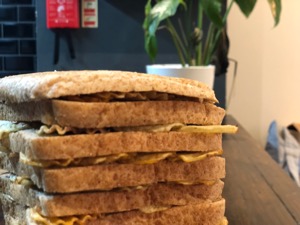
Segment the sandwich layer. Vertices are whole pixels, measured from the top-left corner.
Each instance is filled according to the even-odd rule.
[[[225,177],[225,162],[224,158],[216,157],[210,157],[199,161],[188,163],[181,162],[163,161],[152,164],[118,164],[114,163],[80,167],[74,167],[47,169],[39,168],[19,163],[18,158],[14,156],[9,158],[5,157],[1,161],[3,168],[20,176],[27,176],[40,188],[49,193],[65,193],[96,190],[109,190],[114,188],[135,186],[152,184],[160,182],[196,182],[221,179]]]
[[[214,201],[221,199],[223,184],[220,180],[211,186],[203,184],[199,185],[188,185],[166,184],[155,184],[148,187],[141,187],[141,189],[131,189],[123,191],[112,191],[106,192],[88,193],[65,195],[50,195],[48,196],[41,193],[37,195],[38,200],[37,205],[41,211],[41,214],[47,216],[63,216],[74,215],[93,214],[128,211],[136,209],[145,210],[152,207],[157,206],[167,207],[191,204],[198,204],[207,200]],[[79,207],[74,208],[75,204]],[[107,204],[103,204],[104,201]]]
[[[0,119],[12,121],[40,121],[46,125],[57,124],[61,126],[65,126],[81,128],[98,128],[111,127],[134,126],[151,125],[177,123],[204,125],[220,125],[225,114],[224,110],[210,103],[204,103],[188,101],[149,101],[127,102],[113,102],[109,103],[87,102],[79,102],[59,100],[49,101],[44,101],[16,104],[0,104]]]
[[[43,99],[58,98],[64,96],[72,96],[104,92],[137,92],[154,91],[174,94],[208,100],[213,102],[217,102],[213,91],[205,84],[192,80],[137,73],[133,72],[115,71],[62,71],[58,72],[46,72],[22,75],[6,77],[0,80],[0,99],[9,102],[26,102],[35,101]]]
[[[223,224],[224,219],[225,205],[225,200],[223,199],[216,202],[207,202],[198,204],[194,204],[183,206],[172,207],[164,210],[151,213],[144,213],[140,211],[136,210],[126,212],[110,214],[94,215],[81,217],[53,218],[49,218],[42,217],[33,210],[31,209],[26,210],[26,214],[27,224],[34,225],[41,225],[60,224],[65,225],[64,221],[76,221],[76,224],[85,225],[116,225],[114,224],[131,225],[133,224],[138,225],[145,225],[143,224],[152,225],[162,224],[167,225],[187,225],[185,224],[194,225],[218,225]],[[49,223],[50,220],[53,223]],[[75,224],[71,222],[70,224]]]
[[[53,100],[53,110],[55,119],[57,123],[63,126],[67,126],[83,128],[87,127],[92,128],[111,127],[134,126],[177,123],[189,124],[212,125],[221,124],[225,111],[221,108],[209,103],[204,103],[185,101],[158,101],[128,102],[98,103],[90,103],[74,102],[58,100]]]
[[[175,151],[188,152],[192,151],[199,152],[205,152],[222,149],[222,134],[191,133],[185,132],[118,132],[95,134],[80,134],[76,135],[50,136],[41,136],[37,134],[35,130],[23,130],[9,135],[10,149],[14,152],[21,152],[25,154],[27,158],[41,160],[71,159],[76,158],[101,156],[115,154],[139,152],[143,153],[152,152],[177,152]]]
[[[118,187],[126,187],[150,184],[161,182],[188,181],[215,180],[225,177],[225,163],[224,159],[217,157],[212,157],[204,160],[192,163],[182,163],[162,161],[158,163],[145,165],[123,164],[116,164],[69,168],[57,169],[46,169],[41,171],[41,175],[40,182],[43,189],[47,192],[57,192],[61,193],[68,192],[73,192],[102,189],[107,190]]]
[[[58,217],[76,215],[95,214],[119,212],[134,210],[138,209],[142,211],[160,206],[168,208],[172,206],[178,206],[182,205],[203,203],[209,201],[213,202],[221,199],[221,195],[224,184],[219,180],[206,184],[189,185],[169,184],[165,184],[161,183],[147,186],[140,186],[133,188],[122,188],[110,191],[91,192],[68,194],[48,194],[32,189],[28,181],[20,184],[13,180],[13,175],[6,174],[1,176],[1,180],[2,192],[7,196],[19,204],[29,206],[36,209],[42,216],[53,217]]]
[[[225,206],[225,201],[223,199],[217,202],[175,207],[162,211],[147,214],[139,211],[134,211],[103,215],[88,215],[77,217],[49,218],[40,216],[34,209],[27,209],[23,206],[16,204],[12,204],[5,201],[2,203],[6,206],[11,206],[4,213],[6,225],[84,225],[113,225],[117,224],[128,225],[142,225],[146,224],[153,225],[161,224],[168,225],[187,225],[185,224],[194,225],[228,225],[227,221],[224,216]]]
[[[130,225],[135,224],[154,224],[152,225],[161,224],[192,224],[227,225],[227,221],[224,215],[225,207],[225,203],[224,199],[214,202],[208,201],[204,201],[200,203],[182,206],[164,207],[160,207],[152,208],[152,212],[145,213],[139,210],[135,210],[109,214],[89,214],[78,216],[56,217],[45,217],[40,214],[33,208],[29,208],[10,199],[9,197],[1,195],[1,198],[6,225],[69,225],[102,225],[126,224]]]

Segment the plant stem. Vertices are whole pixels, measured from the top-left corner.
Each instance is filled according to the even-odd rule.
[[[209,52],[211,51],[209,51],[213,37],[214,26],[212,22],[211,22],[209,26],[208,33],[208,35],[207,35],[205,44],[203,54],[202,63],[203,65],[207,65],[209,63],[207,63],[209,56]]]
[[[216,48],[217,48],[217,43],[218,45],[220,35],[222,30],[224,29],[222,28],[215,28],[214,26],[214,30],[218,29],[217,30],[217,31],[212,32],[212,36],[209,43],[207,50],[207,53],[204,64],[207,65],[212,61],[212,58]]]
[[[227,20],[227,18],[232,7],[234,3],[234,0],[231,0],[231,1],[228,8],[227,9],[224,15],[223,19],[223,23],[225,23]]]
[[[212,59],[214,53],[217,47],[217,45],[220,39],[220,36],[224,28],[225,27],[219,28],[218,28],[211,23],[209,29],[207,40],[209,40],[206,44],[205,48],[204,65],[206,65],[210,63]],[[222,20],[223,20],[223,24],[225,25],[227,18],[232,7],[234,3],[234,0],[231,0],[231,1],[226,11]],[[212,31],[213,30],[215,31]]]
[[[187,16],[185,18],[185,29],[186,37],[188,37],[187,54],[187,61],[189,64],[190,66],[192,63],[192,57],[193,47],[190,40],[190,36],[192,31],[192,20],[193,2],[195,1],[187,1],[187,9],[188,13],[183,15]]]
[[[211,51],[210,56],[211,54],[210,58],[210,62],[211,61],[212,55],[215,50],[216,47],[220,39],[220,36],[223,31],[224,28],[220,29],[218,29],[215,36],[212,46],[212,49],[209,51]],[[231,1],[224,15],[223,19],[223,23],[225,24],[227,20],[229,13],[234,3],[234,0],[231,0]]]
[[[188,42],[187,37],[184,31],[183,24],[182,26],[182,22],[179,18],[178,21],[178,23],[181,34],[181,36],[185,46],[188,46]]]
[[[201,40],[196,50],[196,65],[200,65],[203,64],[202,51],[202,44],[203,46],[202,37]],[[203,8],[201,6],[200,0],[198,0],[198,27],[201,32],[202,32],[203,24]]]
[[[185,57],[187,57],[187,53],[181,40],[174,27],[172,23],[169,19],[166,20],[167,24],[168,25],[166,25],[171,35],[173,41],[178,53],[180,61],[183,67],[185,67],[186,63]]]

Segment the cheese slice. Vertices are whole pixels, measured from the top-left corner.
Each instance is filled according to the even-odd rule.
[[[185,125],[181,123],[172,123],[172,124],[154,125],[150,125],[131,127],[119,127],[114,129],[117,131],[126,132],[131,131],[135,131],[152,132],[165,132],[176,131],[182,127],[188,125]]]
[[[211,156],[216,156],[221,155],[223,154],[223,150],[215,150],[217,151],[212,151],[204,153],[194,153],[178,154],[178,156],[182,161],[186,162],[190,162],[199,161]]]
[[[142,126],[132,127],[117,127],[113,128],[91,129],[82,129],[67,127],[62,127],[56,124],[49,126],[44,125],[40,127],[39,131],[37,132],[39,135],[48,134],[53,134],[55,133],[60,135],[64,135],[69,132],[74,134],[83,133],[91,134],[98,133],[117,132],[171,132],[171,131],[196,133],[235,133],[239,129],[235,126],[229,125],[208,125],[204,126],[190,125],[185,125],[181,123],[171,123],[173,124],[157,125]]]
[[[175,153],[150,153],[148,154],[138,154],[134,157],[131,157],[130,160],[127,160],[126,163],[141,164],[153,164],[165,159],[171,156],[175,155]]]
[[[207,133],[236,133],[238,129],[237,126],[229,125],[210,125],[206,126],[183,126],[181,127],[177,130],[175,131],[185,132],[189,132],[196,133],[194,132]]]
[[[46,125],[42,125],[36,133],[40,135],[47,134],[47,135],[52,134],[64,135],[68,133],[78,134],[79,133],[85,133],[89,134],[100,133],[115,132],[113,131],[122,132],[138,131],[147,132],[169,132],[173,131],[182,132],[189,132],[193,133],[197,132],[204,133],[235,133],[239,129],[235,126],[229,125],[207,125],[203,126],[193,125],[187,125],[180,123],[171,123],[173,124],[155,125],[146,126],[128,127],[109,128],[95,129],[81,129],[70,127],[63,127],[59,125],[55,124],[50,126]],[[9,133],[31,128],[29,124],[23,123],[15,123],[8,121],[0,121],[0,141],[3,140],[9,136]]]
[[[68,216],[64,217],[45,217],[43,216],[34,209],[30,209],[30,216],[32,221],[33,221],[38,225],[83,225],[87,222],[93,218],[93,216],[89,215]],[[144,207],[139,209],[141,212],[149,214],[169,209],[171,207],[169,206],[150,206],[148,207]]]
[[[90,215],[71,216],[59,218],[51,217],[45,217],[39,214],[35,209],[31,209],[30,214],[31,220],[35,222],[38,225],[83,225],[89,220],[93,217]]]
[[[222,155],[223,150],[216,150],[212,151],[199,153],[189,153],[173,152],[151,153],[122,153],[114,155],[103,156],[87,158],[83,158],[62,160],[34,160],[30,159],[20,152],[20,162],[32,166],[45,168],[54,167],[80,166],[95,165],[107,163],[120,163],[143,164],[153,164],[163,160],[168,159],[174,161],[182,161],[188,163],[203,160],[208,157]]]
[[[199,181],[175,181],[175,183],[185,185],[191,185],[202,184],[207,186],[211,186],[215,184],[218,181],[216,180],[201,180]]]
[[[182,132],[187,132],[196,133],[194,132],[201,133],[234,133],[238,130],[237,126],[227,125],[207,125],[203,126],[199,125],[187,125],[180,123],[171,123],[173,124],[157,125],[146,126],[130,127],[125,127],[115,128],[116,131],[124,131],[122,132],[129,131],[134,131],[155,132],[169,132],[173,131]]]
[[[157,212],[166,210],[170,208],[170,206],[147,206],[149,207],[144,207],[139,209],[141,212],[146,213],[148,214]]]
[[[144,101],[157,100],[161,101],[174,100],[188,100],[201,101],[197,98],[189,97],[172,94],[160,92],[152,91],[147,91],[143,92],[104,92],[92,94],[76,96],[70,96],[62,97],[62,99],[71,101],[90,102],[101,102],[124,101]]]
[[[54,124],[55,125],[49,126],[51,127],[44,125],[43,124],[37,132],[39,134],[41,134],[46,133],[44,134],[58,133],[59,135],[63,135],[67,133],[68,132],[73,131],[74,130],[70,127],[62,127],[58,125]]]

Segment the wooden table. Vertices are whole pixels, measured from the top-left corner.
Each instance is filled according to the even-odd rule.
[[[225,181],[225,186],[223,195],[226,200],[226,215],[230,225],[293,225],[300,224],[300,189],[291,179],[268,154],[246,131],[233,117],[227,116],[225,120],[225,124],[236,124],[240,127],[238,133],[234,135],[224,135],[223,145],[227,168],[227,173]]]
[[[300,190],[290,178],[271,158],[264,150],[245,130],[232,116],[227,116],[225,120],[225,124],[234,124],[239,126],[239,130],[237,134],[233,135],[224,135],[223,147],[227,165],[227,175],[225,181],[225,186],[223,195],[226,200],[226,215],[230,225],[293,225],[300,224]],[[0,225],[4,225],[3,218],[0,214]]]

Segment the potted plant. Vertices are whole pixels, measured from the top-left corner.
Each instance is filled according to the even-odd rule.
[[[158,0],[154,2],[152,0],[148,0],[145,9],[145,19],[143,25],[145,36],[145,49],[151,60],[154,61],[158,51],[156,36],[157,31],[161,29],[166,29],[170,34],[170,36],[176,48],[178,55],[181,64],[174,65],[151,65],[147,66],[147,72],[152,73],[185,77],[193,79],[201,80],[201,74],[204,71],[203,78],[210,76],[209,80],[203,81],[212,87],[216,68],[212,65],[216,58],[216,54],[220,45],[226,43],[226,22],[233,5],[237,4],[242,13],[247,17],[251,14],[256,3],[256,0],[229,0],[228,8],[222,9],[223,0]],[[276,27],[279,22],[281,9],[281,0],[268,0],[274,21]],[[203,32],[204,21],[210,24],[206,33]],[[166,70],[165,67],[170,67],[170,70]],[[175,15],[177,20],[173,19]],[[197,71],[202,69],[202,72]],[[227,51],[225,57],[227,58]]]

